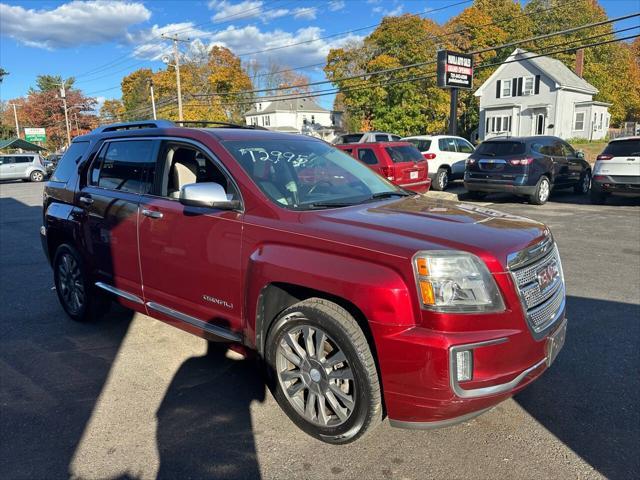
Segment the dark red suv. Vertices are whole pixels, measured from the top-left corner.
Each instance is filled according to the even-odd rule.
[[[42,244],[52,264],[57,295],[68,316],[81,322],[96,316],[111,300],[210,340],[228,342],[239,351],[255,350],[263,359],[274,396],[290,418],[306,432],[325,442],[346,443],[356,439],[388,416],[393,426],[416,428],[442,427],[474,417],[522,389],[546,370],[562,347],[566,330],[564,281],[558,250],[548,229],[543,224],[471,205],[430,200],[397,187],[345,153],[318,139],[248,128],[183,128],[166,121],[110,125],[75,139],[45,187]]]
[[[349,154],[398,186],[419,193],[426,193],[432,184],[428,176],[428,163],[419,150],[412,144],[408,142],[376,142],[370,143],[339,144],[335,147]]]

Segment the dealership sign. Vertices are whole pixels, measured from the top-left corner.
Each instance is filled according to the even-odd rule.
[[[46,137],[45,128],[24,128],[25,136],[25,141],[36,142],[46,142]]]
[[[438,53],[437,74],[438,86],[444,88],[458,88],[471,89],[473,84],[473,57],[474,56],[445,50],[440,50]]]

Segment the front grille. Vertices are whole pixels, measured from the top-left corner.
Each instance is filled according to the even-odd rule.
[[[513,260],[510,269],[517,286],[523,309],[530,327],[536,337],[544,334],[558,319],[564,308],[565,300],[565,289],[560,259],[557,248],[551,241],[546,240],[538,245],[521,252],[516,253],[510,256]],[[538,280],[538,273],[555,262],[557,266],[559,274],[542,290]]]

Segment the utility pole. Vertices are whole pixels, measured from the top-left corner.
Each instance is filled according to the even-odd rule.
[[[449,119],[448,134],[453,136],[457,136],[457,112],[458,92],[458,88],[450,88],[450,108]]]
[[[70,126],[69,123],[67,107],[66,96],[65,81],[63,80],[60,85],[61,85],[60,91],[60,95],[63,101],[63,105],[65,117],[65,122],[67,134],[68,146],[71,144]]]
[[[16,105],[15,103],[11,103],[10,105],[12,105],[14,113],[15,124],[16,128],[16,134],[17,138],[20,138],[20,134],[18,118],[17,114]]]
[[[76,126],[76,135],[79,136],[80,134],[79,130],[79,126],[77,114],[76,112],[73,113],[74,117]]]
[[[178,98],[178,107],[179,121],[183,121],[182,95],[181,94],[180,68],[179,51],[178,46],[178,42],[188,43],[190,39],[182,39],[175,35],[172,36],[163,34],[162,37],[163,38],[170,40],[173,42],[174,65],[176,73],[177,88]],[[172,65],[167,62],[166,61],[167,65]]]
[[[155,100],[154,95],[154,89],[153,80],[149,78],[149,84],[151,99],[152,106],[153,118],[155,120],[157,119],[156,110]]]

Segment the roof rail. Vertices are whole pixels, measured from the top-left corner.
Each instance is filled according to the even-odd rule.
[[[149,128],[168,128],[177,126],[174,122],[167,120],[150,120],[148,121],[140,121],[116,123],[102,126],[95,129],[91,132],[91,134],[117,131],[122,130],[127,130]]]
[[[189,126],[204,125],[202,126],[211,125],[216,125],[229,128],[250,129],[256,129],[267,130],[264,128],[259,126],[249,125],[243,125],[226,122],[215,121],[201,120],[196,120],[192,121],[178,121],[177,124],[183,126]]]

